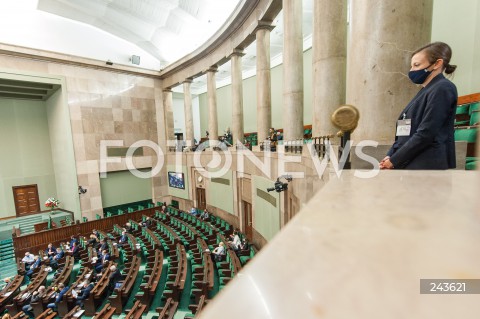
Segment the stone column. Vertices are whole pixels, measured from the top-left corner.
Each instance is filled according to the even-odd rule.
[[[183,82],[184,100],[185,125],[185,135],[184,139],[188,146],[193,145],[194,137],[194,127],[193,118],[192,103],[192,99],[191,95],[190,88],[192,81],[192,79],[188,79]]]
[[[271,126],[271,77],[270,54],[270,31],[274,28],[270,23],[265,21],[260,21],[256,30],[256,51],[257,57],[256,61],[257,83],[256,87],[257,89],[257,130],[258,134],[257,138],[259,143],[267,138],[269,129]]]
[[[284,30],[283,68],[284,69],[283,80],[283,118],[284,140],[288,141],[303,137],[303,45],[302,22],[302,1],[294,0],[283,0]]]
[[[351,15],[350,26],[351,30],[347,61],[348,65],[347,76],[346,102],[357,107],[360,113],[360,121],[352,137],[356,142],[367,139],[374,140],[382,144],[391,144],[394,139],[396,120],[402,110],[420,89],[411,83],[407,75],[410,68],[410,60],[412,51],[431,41],[431,31],[433,0],[408,0],[402,1],[388,0],[382,1],[366,0],[361,2],[351,1]]]
[[[167,130],[168,126],[166,122],[166,110],[164,100],[164,93],[161,87],[162,81],[156,78],[154,81],[155,107],[155,110],[157,130],[157,142],[161,149],[164,155],[167,153],[168,149],[166,142],[167,142]],[[167,172],[166,165],[163,165],[160,171],[157,175],[152,177],[153,199],[155,203],[158,201],[164,201],[164,197],[168,195],[168,187]],[[155,155],[155,159],[153,163],[156,163],[157,158]]]
[[[345,104],[346,78],[347,20],[347,0],[332,1],[328,0],[314,0],[313,47],[313,99],[312,136],[317,137],[336,133],[339,130],[333,126],[330,119],[332,114],[339,105]]]
[[[167,137],[167,141],[172,139],[172,141],[176,139],[174,133],[174,128],[173,107],[173,94],[171,90],[172,89],[164,89],[163,94],[163,100],[165,111],[165,121]]]
[[[243,50],[235,49],[231,56],[231,62],[232,92],[232,130],[233,144],[236,144],[239,140],[242,144],[244,141],[244,130],[243,107],[243,95],[242,72],[242,56],[244,55]]]
[[[218,140],[218,124],[217,109],[216,86],[215,74],[217,71],[217,67],[213,66],[207,70],[207,93],[209,112],[209,120],[208,124],[209,132],[209,140]],[[211,143],[209,147],[214,147]]]

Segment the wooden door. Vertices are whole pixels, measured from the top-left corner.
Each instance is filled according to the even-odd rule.
[[[201,188],[196,188],[196,192],[197,208],[201,210],[205,210],[206,208],[206,202],[205,189]]]
[[[36,184],[32,185],[14,186],[13,191],[16,213],[17,217],[30,214],[35,213],[40,211],[40,206],[38,193],[38,189]]]
[[[244,232],[248,240],[251,242],[253,237],[253,232],[252,227],[253,229],[252,222],[252,205],[246,201],[242,201],[243,214],[244,218]]]

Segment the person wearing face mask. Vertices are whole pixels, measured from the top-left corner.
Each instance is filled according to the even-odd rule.
[[[428,170],[435,169],[440,170],[455,168],[454,120],[457,101],[457,90],[454,84],[442,74],[452,74],[457,67],[450,64],[452,50],[448,44],[441,42],[434,42],[416,50],[411,56],[411,69],[409,73],[409,78],[413,83],[421,85],[421,89],[400,114],[397,120],[395,141],[387,155],[379,164],[381,169],[415,169]]]

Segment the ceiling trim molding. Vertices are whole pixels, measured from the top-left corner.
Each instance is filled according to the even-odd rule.
[[[270,20],[270,16],[275,16],[282,10],[282,0],[244,0],[244,4],[239,7],[240,13],[232,14],[233,20],[227,21],[223,28],[218,31],[207,43],[192,53],[161,70],[160,74],[164,87],[174,87],[180,84],[181,79],[188,77],[196,77],[201,76],[207,67],[214,64],[221,65],[229,60],[228,55],[234,48],[245,48],[256,39],[252,34],[260,20]],[[264,17],[268,14],[267,18]]]
[[[67,65],[106,71],[126,74],[159,79],[160,73],[157,71],[150,70],[137,67],[132,67],[118,64],[108,65],[103,61],[81,57],[73,55],[64,54],[48,51],[0,43],[0,55],[26,59],[52,63],[62,64]]]

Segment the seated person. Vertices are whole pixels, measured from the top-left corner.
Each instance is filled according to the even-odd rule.
[[[108,249],[108,244],[107,242],[104,238],[100,240],[100,245],[97,250],[99,252],[101,252],[107,249]]]
[[[118,282],[119,281],[123,279],[120,270],[114,265],[113,265],[109,268],[111,273],[109,276],[109,282],[108,287],[109,291],[113,291],[115,289]]]
[[[150,217],[146,217],[145,221],[144,221],[140,224],[144,227],[148,227],[147,228],[151,226],[152,220],[151,222]]]
[[[69,286],[65,286],[63,285],[65,284],[61,283],[55,288],[55,292],[53,296],[55,299],[56,300],[52,303],[47,304],[47,308],[54,309],[58,308],[57,307],[57,304],[62,301],[64,294],[69,290]]]
[[[89,238],[90,238],[87,242],[87,244],[93,246],[91,247],[95,247],[96,246],[98,242],[98,237],[93,234],[91,234]]]
[[[51,244],[53,243],[49,243],[46,250],[45,251],[45,255],[51,260],[56,253],[56,248]]]
[[[110,255],[107,250],[103,250],[100,256],[97,257],[99,257],[96,265],[94,266],[97,273],[99,273],[102,271],[103,267],[104,264],[108,263],[108,262],[110,259]]]
[[[35,262],[34,256],[28,252],[26,252],[24,258],[23,256],[22,261],[25,265],[25,270],[29,270],[31,265]]]
[[[72,234],[69,244],[70,249],[72,246],[73,248],[74,243],[75,244],[79,245],[77,244],[79,243],[77,238],[73,235]]]
[[[223,242],[220,242],[218,246],[213,250],[212,255],[215,261],[217,262],[222,261],[223,257],[226,254],[224,244]]]
[[[52,267],[58,267],[58,261],[63,258],[65,254],[63,250],[59,247],[56,249],[57,253],[52,259],[51,262]]]
[[[190,211],[190,214],[193,216],[197,216],[198,212],[197,212],[196,208],[192,207]]]
[[[76,260],[79,259],[80,255],[80,247],[77,242],[74,242],[70,249],[70,251],[72,254],[72,255]]]
[[[249,251],[250,249],[250,245],[247,239],[245,238],[244,237],[239,247],[239,250],[242,251]]]
[[[74,294],[72,290],[72,295],[76,300],[75,304],[81,307],[83,307],[83,301],[89,297],[91,291],[94,287],[94,284],[87,281],[85,281],[79,293],[75,292]]]
[[[37,291],[34,291],[31,298],[29,303],[25,304],[22,308],[22,311],[30,318],[34,318],[35,316],[33,312],[33,308],[30,303],[40,302],[41,302],[42,298],[45,296],[46,290],[45,286],[40,286]]]
[[[122,231],[122,234],[118,242],[118,245],[121,246],[125,245],[128,241],[128,237],[126,231],[124,231],[126,230]]]
[[[40,267],[41,261],[40,257],[37,254],[34,258],[35,261],[34,262],[30,267],[30,268],[26,273],[25,275],[30,279],[35,270],[36,269]]]
[[[236,251],[237,250],[238,250],[241,243],[240,236],[239,238],[238,232],[236,229],[233,233],[233,239],[232,239],[228,242],[229,246]],[[232,236],[230,237],[232,238]]]
[[[204,221],[209,219],[209,214],[206,208],[200,215],[200,219]]]

